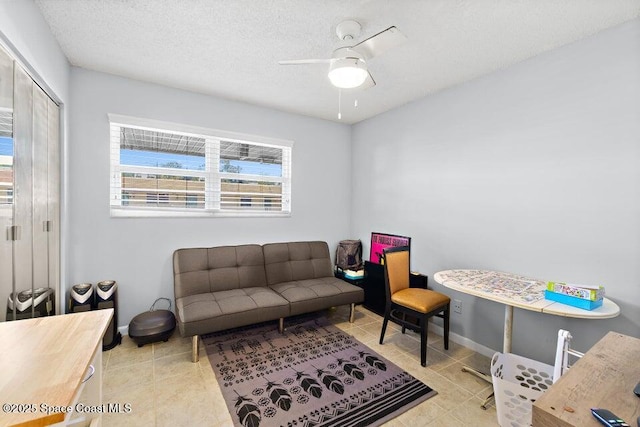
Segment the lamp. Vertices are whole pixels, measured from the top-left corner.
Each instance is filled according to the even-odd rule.
[[[354,88],[362,85],[368,76],[368,72],[366,68],[366,64],[361,58],[347,57],[345,58],[337,58],[332,61],[329,68],[328,77],[333,85],[339,88],[346,89]]]

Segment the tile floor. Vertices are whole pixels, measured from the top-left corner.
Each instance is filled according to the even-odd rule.
[[[131,404],[132,411],[127,414],[104,414],[103,426],[197,426],[232,427],[232,421],[203,347],[200,347],[200,362],[191,363],[191,339],[183,339],[176,330],[170,341],[137,347],[126,335],[120,346],[103,353],[103,402]],[[334,324],[438,391],[437,395],[385,424],[386,427],[456,426],[497,426],[496,408],[492,405],[485,411],[480,408],[481,403],[491,390],[491,385],[469,374],[461,372],[461,365],[466,364],[487,371],[490,362],[488,358],[451,341],[448,352],[444,350],[442,337],[432,333],[428,336],[427,367],[420,367],[419,340],[416,334],[408,332],[403,336],[395,325],[389,325],[383,346],[378,344],[382,321],[381,317],[361,307],[357,307],[356,320],[353,324],[348,322],[348,307],[340,307],[325,313]]]

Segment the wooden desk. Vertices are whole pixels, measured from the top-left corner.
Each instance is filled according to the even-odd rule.
[[[16,404],[31,405],[28,410],[6,412],[5,405],[0,413],[0,426],[41,426],[68,421],[69,416],[63,411],[55,411],[48,413],[42,410],[42,404],[51,407],[67,407],[75,403],[84,385],[82,382],[92,362],[95,369],[94,377],[87,382],[98,394],[98,404],[101,403],[102,338],[113,314],[113,308],[82,313],[37,318],[0,323],[0,404]]]
[[[640,411],[640,399],[633,392],[634,387],[640,380],[640,339],[613,332],[609,332],[580,359],[575,363],[571,369],[554,384],[534,403],[532,413],[533,426],[546,427],[565,427],[569,426],[596,427],[602,425],[591,415],[590,408],[608,409],[631,425],[635,427]],[[572,408],[573,412],[568,411],[564,408]]]

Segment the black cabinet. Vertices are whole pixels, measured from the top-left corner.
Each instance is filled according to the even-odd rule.
[[[353,283],[363,288],[365,293],[364,307],[382,316],[384,315],[386,301],[385,288],[384,266],[382,265],[365,261],[365,274],[363,282]],[[410,287],[427,289],[428,277],[424,275],[411,273],[410,278]]]

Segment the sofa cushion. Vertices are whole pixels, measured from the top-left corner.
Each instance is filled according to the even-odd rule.
[[[176,300],[184,296],[200,294],[210,292],[210,288],[208,276],[208,261],[206,248],[191,248],[187,249],[179,249],[174,252],[173,258],[174,280],[174,292]]]
[[[266,276],[268,285],[272,285],[285,282],[320,278],[325,277],[333,277],[333,271],[328,246],[326,242],[317,241],[313,242],[300,242],[264,244],[263,247]]]
[[[266,286],[266,279],[264,267],[264,259],[261,245],[239,245],[208,248],[192,248],[175,250],[173,259],[174,269],[174,289],[176,298],[218,291],[251,287]]]
[[[364,291],[360,288],[334,277],[323,277],[323,278],[294,281],[276,284],[269,287],[281,295],[291,303],[291,315],[295,315],[324,309],[335,306],[344,305],[354,303],[361,303],[364,299]]]
[[[215,331],[276,318],[288,316],[290,311],[288,301],[267,287],[252,287],[248,288],[236,289],[187,296],[176,299],[176,313],[180,323],[186,324],[188,329],[192,325],[209,324],[204,329],[196,334]]]
[[[186,322],[196,321],[211,317],[234,313],[245,312],[259,308],[288,305],[288,301],[267,287],[257,287],[255,288],[248,288],[231,290],[188,296],[178,299],[177,309],[181,315],[181,319]]]

